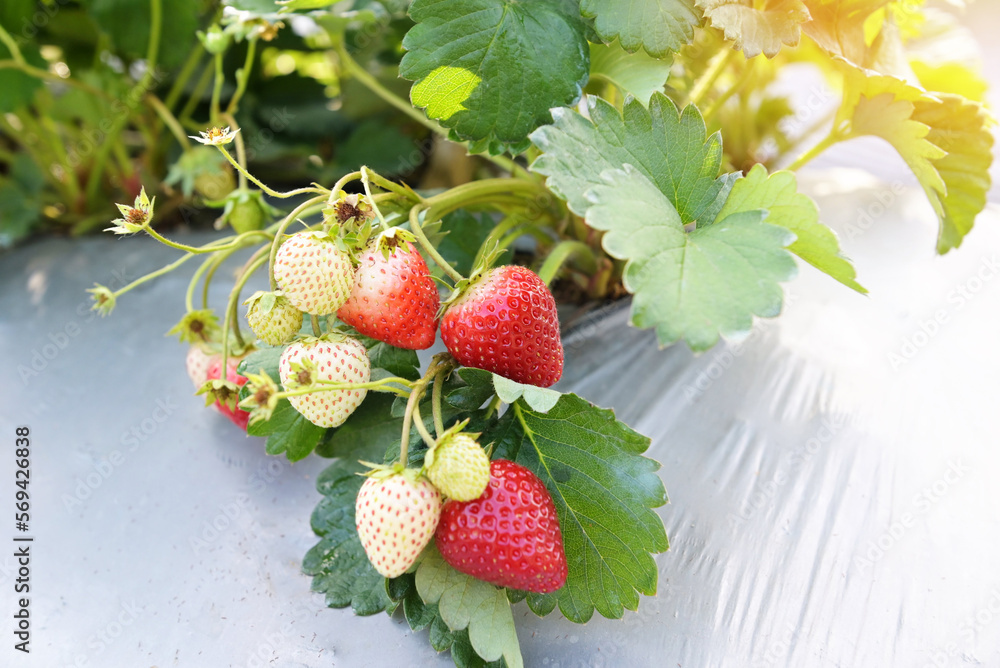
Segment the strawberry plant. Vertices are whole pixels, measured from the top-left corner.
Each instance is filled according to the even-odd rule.
[[[662,346],[681,341],[698,353],[781,312],[786,283],[804,261],[855,292],[866,290],[813,201],[798,190],[795,172],[832,145],[868,134],[882,139],[910,165],[940,221],[937,252],[957,249],[985,204],[993,137],[976,70],[920,50],[921,34],[958,29],[940,14],[921,12],[920,2],[893,0],[753,2],[738,0],[430,0],[367,2],[232,0],[242,22],[276,22],[292,14],[312,22],[311,46],[337,64],[341,99],[361,94],[385,103],[436,137],[436,147],[458,147],[478,158],[467,179],[450,188],[415,187],[369,165],[284,193],[251,174],[233,117],[199,137],[240,179],[230,204],[288,205],[273,223],[270,212],[233,226],[236,233],[197,247],[170,240],[153,227],[154,203],[142,192],[111,229],[118,234],[146,233],[180,251],[177,261],[120,289],[92,288],[96,308],[107,314],[131,288],[199,258],[185,301],[186,312],[173,332],[189,344],[187,371],[203,395],[273,454],[295,461],[314,454],[335,459],[317,482],[322,497],[311,518],[319,540],[302,565],[328,603],[364,615],[398,611],[440,651],[450,649],[457,665],[523,665],[511,603],[585,624],[595,613],[617,619],[657,591],[656,556],[669,546],[657,508],[667,502],[657,463],[643,456],[650,442],[611,413],[557,387],[565,363],[557,304],[630,298],[632,325],[653,330]],[[840,91],[807,131],[788,130],[796,99],[779,93],[778,74],[791,64],[816,69]],[[246,256],[225,304],[209,305],[209,287],[222,263],[241,250]],[[240,307],[243,289],[254,276],[270,284]],[[225,49],[224,28],[210,26],[205,48]],[[416,354],[434,345],[439,329],[443,352]]]

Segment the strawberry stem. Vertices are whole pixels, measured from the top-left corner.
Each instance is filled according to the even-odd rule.
[[[241,290],[252,274],[265,263],[267,257],[263,252],[267,250],[266,246],[261,248],[248,260],[244,270],[237,280],[231,292],[225,313],[225,320],[222,334],[221,373],[226,374],[229,350],[229,329],[234,328],[238,344],[242,346],[243,342],[235,316]]]
[[[267,194],[279,198],[288,198],[304,194],[317,193],[327,197],[329,191],[324,188],[318,187],[307,187],[285,192],[276,191],[270,188],[247,171],[233,158],[223,145],[216,146],[232,165],[243,175]]]
[[[419,220],[420,213],[426,209],[426,204],[418,204],[411,208],[409,217],[410,229],[414,234],[421,245],[428,254],[443,271],[447,275],[456,282],[463,280],[465,277],[447,262],[434,247],[427,238],[421,227]]]
[[[312,206],[326,201],[326,197],[320,196],[314,197],[302,203],[290,212],[279,224],[275,232],[271,245],[268,263],[268,275],[271,291],[276,290],[278,286],[274,274],[274,266],[277,253],[282,242],[285,231],[295,220],[297,216]]]
[[[444,431],[444,426],[442,416],[442,393],[444,378],[444,374],[437,374],[434,379],[432,395],[432,409],[434,425],[436,433],[439,437]]]
[[[386,226],[385,219],[378,207],[371,193],[369,181],[369,172],[365,166],[361,166],[361,178],[365,194],[383,230]]]
[[[307,395],[316,392],[359,389],[365,389],[393,393],[399,396],[405,396],[409,394],[408,390],[390,385],[391,382],[407,386],[412,385],[411,381],[397,377],[391,377],[364,383],[347,383],[331,381],[317,380],[308,386],[279,392],[275,396],[282,398]]]
[[[434,447],[437,443],[436,439],[430,434],[425,425],[421,416],[418,401],[414,406],[413,412],[414,414],[414,424],[428,448]]]
[[[593,251],[588,245],[580,241],[572,240],[564,240],[557,244],[551,251],[539,270],[538,275],[547,286],[553,281],[562,267],[571,257],[575,257],[577,261],[588,275],[593,275],[597,270],[597,261]]]

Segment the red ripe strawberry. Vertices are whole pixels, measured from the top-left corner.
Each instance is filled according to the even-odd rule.
[[[437,489],[426,479],[418,476],[415,470],[409,469],[400,473],[379,470],[366,480],[359,491],[356,501],[356,526],[363,546],[372,564],[381,575],[392,578],[403,574],[414,562],[433,536],[441,513],[441,496]]]
[[[494,460],[491,464],[491,479],[485,491],[477,500],[465,502],[449,501],[444,505],[436,534],[436,544],[445,561],[457,570],[495,585],[541,593],[553,592],[563,586],[567,576],[567,564],[556,510],[548,491],[540,479],[525,467],[507,460]]]
[[[246,431],[250,413],[239,408],[231,408],[216,400],[215,408],[243,430]],[[241,387],[247,382],[247,378],[236,371],[241,359],[230,357],[227,362],[227,374],[226,379]],[[217,356],[208,367],[206,378],[208,380],[221,378],[221,357]]]
[[[462,295],[447,308],[441,323],[442,338],[450,353],[463,365],[487,370],[521,383],[549,387],[561,378],[563,366],[563,351],[554,297],[544,283],[534,272],[520,266],[502,266],[488,271],[470,285]]]
[[[362,334],[401,348],[418,350],[429,348],[434,342],[437,326],[437,312],[440,306],[438,291],[425,262],[412,243],[406,241],[404,246],[393,240],[387,259],[377,239],[360,257],[354,287],[348,300],[338,311],[338,317]]]

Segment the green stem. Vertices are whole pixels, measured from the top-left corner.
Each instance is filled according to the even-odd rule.
[[[226,374],[229,350],[229,331],[235,326],[235,331],[239,345],[244,345],[237,325],[233,325],[240,293],[243,287],[252,274],[266,261],[266,255],[258,251],[259,256],[247,268],[237,280],[231,292],[227,306],[223,331],[221,362],[221,368]]]
[[[435,430],[438,437],[445,431],[442,415],[442,395],[444,380],[444,374],[437,374],[434,379],[432,394],[432,411]]]
[[[362,166],[360,171],[362,175],[362,182],[366,197],[371,205],[382,228],[386,227],[385,219],[378,207],[371,193],[369,181],[369,172],[365,166]]]
[[[237,131],[235,138],[237,162],[243,168],[238,170],[238,186],[239,190],[243,191],[247,190],[247,181],[246,177],[247,169],[247,164],[244,139],[241,133]],[[220,116],[225,120],[226,123],[237,130],[240,130],[235,119],[228,110]]]
[[[400,456],[399,463],[405,468],[408,463],[408,452],[412,419],[414,408],[419,401],[423,389],[422,380],[412,387],[408,398],[403,421],[400,450]]]
[[[442,215],[466,205],[470,202],[482,198],[488,198],[495,195],[540,195],[545,192],[542,186],[536,182],[510,178],[499,178],[495,179],[487,179],[466,183],[424,200],[425,205]]]
[[[416,428],[421,437],[424,441],[428,448],[434,447],[438,441],[430,434],[423,422],[420,412],[418,400],[414,405],[413,409],[414,417],[413,421]]]
[[[699,105],[715,83],[733,59],[739,52],[733,49],[728,49],[724,52],[716,55],[709,67],[695,83],[690,93],[688,100],[689,104]]]
[[[206,88],[210,83],[213,72],[213,65],[211,60],[206,66],[205,66],[199,79],[196,83],[185,105],[178,116],[179,121],[183,125],[189,121],[203,94]]]
[[[166,274],[182,265],[195,255],[191,253],[187,253],[174,262],[162,267],[139,278],[118,290],[113,293],[114,297],[116,298],[149,281]]]
[[[145,230],[150,236],[162,243],[172,248],[194,254],[199,254],[210,253],[231,248],[240,247],[242,241],[249,237],[256,236],[261,236],[270,240],[271,236],[266,230],[253,230],[246,232],[234,237],[228,237],[200,247],[191,246],[174,242],[162,236],[154,229],[150,226],[146,226]]]
[[[272,189],[267,186],[252,175],[234,159],[224,146],[218,145],[217,147],[220,151],[235,168],[248,179],[266,193],[274,197],[281,198],[288,198],[303,194],[314,193],[329,194],[328,190],[317,187],[308,187],[286,192],[279,192]]]
[[[810,162],[828,148],[842,140],[843,138],[837,131],[832,131],[824,139],[800,156],[790,165],[786,169],[793,171],[797,171]]]
[[[148,93],[146,97],[147,102],[166,125],[185,151],[189,150],[190,146],[190,142],[181,125],[170,111],[167,105],[152,93]]]
[[[187,59],[178,74],[167,95],[164,100],[164,103],[168,109],[173,110],[183,92],[183,89],[199,64],[201,57],[204,52],[204,46],[198,41],[190,53]]]
[[[223,53],[221,52],[214,55],[214,82],[210,106],[210,124],[217,125],[220,112],[220,100],[222,87],[224,82],[223,59]]]
[[[297,216],[314,204],[325,201],[326,197],[315,197],[302,203],[291,212],[278,224],[272,242],[269,257],[268,270],[270,286],[272,291],[278,288],[274,274],[275,259],[283,237],[286,230],[295,220]]]
[[[316,314],[310,314],[310,321],[312,326],[313,332],[314,337],[320,337],[323,333],[320,325],[319,318]]]
[[[186,311],[191,312],[195,310],[193,306],[193,300],[194,292],[201,278],[216,259],[216,256],[210,256],[204,260],[194,274],[186,291],[185,302]]]
[[[238,104],[245,92],[254,61],[257,39],[249,39],[246,57],[244,65],[237,73],[237,87],[226,109],[226,114],[231,115],[235,114],[238,108]]]
[[[721,95],[713,101],[709,107],[703,114],[703,118],[707,124],[728,100],[735,94],[739,93],[752,80],[754,72],[754,65],[757,59],[750,59],[747,62],[743,72],[734,84]]]
[[[491,400],[486,409],[485,418],[490,418],[494,412],[498,409],[501,403],[500,397],[495,395]]]
[[[389,383],[397,383],[408,386],[412,383],[401,378],[392,377],[363,383],[347,383],[319,380],[308,386],[291,390],[285,390],[276,394],[278,399],[311,394],[315,392],[363,389],[391,392],[401,396],[409,396],[409,392],[401,388],[394,387]]]
[[[340,193],[348,182],[359,179],[363,176],[360,171],[354,171],[343,176],[336,182],[331,191],[333,194]]]
[[[25,65],[27,63],[16,42],[13,38],[1,24],[0,26],[0,41],[7,47],[10,52],[11,56],[16,63],[20,65]]]
[[[150,36],[147,49],[146,66],[143,76],[135,87],[145,92],[151,90],[154,73],[157,67],[162,25],[162,0],[150,0],[151,17],[150,28]],[[95,159],[87,186],[86,196],[88,201],[93,202],[98,192],[104,168],[113,145],[129,120],[129,113],[120,112],[119,118],[115,122],[105,138]],[[134,111],[130,106],[128,112]]]
[[[597,261],[592,248],[581,241],[571,240],[563,240],[554,247],[539,270],[538,275],[546,285],[550,285],[563,265],[570,257],[574,257],[582,266],[583,271],[591,275],[597,272]]]
[[[425,201],[420,195],[413,190],[396,183],[384,177],[369,169],[365,168],[370,181],[376,185],[386,190],[406,198],[416,203]]]
[[[417,238],[418,241],[428,254],[438,265],[452,280],[457,282],[466,278],[447,262],[434,247],[430,242],[423,231],[419,221],[419,213],[426,208],[421,205],[416,205],[411,208],[409,217],[410,229]]]

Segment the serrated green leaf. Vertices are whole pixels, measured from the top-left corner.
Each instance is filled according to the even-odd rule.
[[[150,36],[151,18],[150,3],[146,0],[91,0],[89,10],[100,29],[110,37],[116,49],[128,58],[146,58]],[[163,8],[158,62],[160,66],[170,68],[180,65],[187,56],[196,38],[195,34],[198,27],[201,4],[200,0],[170,0],[169,6]]]
[[[560,392],[552,389],[522,384],[493,373],[493,383],[497,396],[505,403],[512,404],[519,399],[523,399],[529,407],[541,413],[546,413],[554,407],[561,396]]]
[[[445,402],[461,410],[472,411],[482,407],[495,393],[491,372],[469,367],[462,367],[453,374],[450,380],[449,388],[444,394]]]
[[[237,368],[238,372],[242,375],[249,373],[256,373],[254,374],[266,373],[270,378],[276,382],[280,382],[279,377],[279,365],[280,357],[284,350],[284,347],[262,347],[252,352],[241,360]]]
[[[518,4],[506,0],[414,0],[409,12],[416,24],[402,41],[407,52],[400,63],[400,75],[416,82],[411,90],[411,101],[464,140],[473,140],[473,150],[489,149],[493,154],[508,150],[516,154],[528,148],[527,134],[550,119],[549,109],[574,103],[580,96],[589,71],[587,46],[581,19],[573,3],[567,0],[534,0]]]
[[[783,293],[778,281],[790,280],[796,273],[796,264],[785,248],[796,238],[789,230],[763,222],[764,211],[740,212],[686,234],[681,218],[664,195],[639,172],[628,165],[624,169],[605,172],[606,183],[590,190],[593,205],[586,215],[589,226],[608,232],[601,241],[609,254],[627,262],[622,282],[633,295],[632,322],[638,328],[655,327],[660,344],[667,345],[683,337],[693,351],[705,351],[716,343],[720,335],[737,335],[750,331],[753,316],[770,317],[780,314]]]
[[[367,349],[372,369],[383,369],[395,376],[411,380],[418,380],[420,376],[420,368],[419,361],[416,351],[398,348],[383,342],[372,340],[364,340]],[[367,344],[372,341],[372,346]]]
[[[557,603],[565,617],[579,624],[588,621],[595,609],[605,617],[620,618],[625,608],[635,610],[639,603],[639,594],[654,595],[657,587],[657,567],[651,555],[669,549],[663,522],[652,509],[666,504],[666,492],[656,472],[660,464],[643,456],[650,441],[616,419],[612,411],[598,408],[576,395],[566,394],[548,414],[537,413],[518,401],[484,438],[496,441],[495,456],[513,460],[532,470],[547,486],[557,510],[568,564],[568,578],[563,588],[551,594],[529,594],[529,607],[544,615]]]
[[[920,100],[915,103],[913,119],[930,127],[927,140],[948,153],[934,162],[934,167],[945,184],[945,192],[924,187],[939,218],[940,229],[936,252],[943,254],[961,245],[963,239],[971,230],[978,215],[985,208],[991,184],[990,168],[993,161],[994,138],[990,128],[993,122],[984,106],[955,95],[938,94],[935,100]]]
[[[591,80],[602,79],[615,85],[623,95],[631,95],[646,105],[654,92],[662,92],[671,69],[671,58],[657,59],[641,52],[631,54],[622,49],[619,43],[608,45],[590,43]]]
[[[609,43],[618,38],[625,51],[634,52],[642,48],[652,56],[660,58],[677,51],[692,39],[695,27],[700,23],[700,16],[694,5],[694,0],[580,0],[580,10],[584,16],[593,17],[595,30],[604,42]]]
[[[322,538],[303,558],[303,572],[313,577],[312,590],[325,594],[327,606],[337,608],[351,606],[357,615],[372,615],[395,605],[386,593],[385,580],[371,565],[358,536],[355,523],[355,498],[365,478],[356,474],[365,468],[354,461],[342,460],[334,463],[322,472],[317,481],[317,489],[324,496],[313,512],[311,523],[314,532]]]
[[[848,259],[841,254],[838,239],[832,230],[819,222],[819,211],[812,199],[798,192],[794,174],[787,171],[780,171],[768,176],[767,170],[762,164],[756,164],[745,177],[737,181],[717,218],[720,220],[736,213],[759,209],[768,211],[767,220],[769,224],[781,226],[795,233],[796,239],[787,249],[842,283],[863,294],[867,294],[867,290],[857,283],[855,270]]]
[[[621,113],[606,101],[591,97],[590,120],[569,109],[554,109],[555,124],[537,129],[531,136],[533,143],[544,152],[531,166],[532,170],[547,176],[549,189],[566,201],[573,212],[583,217],[591,204],[584,194],[595,186],[603,185],[602,172],[629,164],[646,176],[666,196],[685,224],[701,220],[705,212],[715,201],[727,177],[718,177],[722,158],[722,144],[718,132],[707,138],[704,121],[696,107],[688,105],[680,115],[672,100],[659,93],[653,93],[648,111],[637,99],[627,103]]]
[[[696,5],[703,10],[713,27],[723,31],[727,40],[735,41],[735,48],[742,49],[747,58],[752,58],[762,53],[772,59],[780,50],[782,45],[797,46],[800,39],[800,26],[810,20],[810,13],[801,0],[765,0],[761,3],[748,4],[742,0],[696,0]]]
[[[288,459],[293,462],[301,460],[313,452],[327,430],[310,422],[297,411],[285,400],[281,400],[270,419],[259,425],[265,425],[270,432],[268,436],[265,448],[267,454],[274,455],[285,454]],[[248,426],[248,434],[255,435],[251,433]]]
[[[504,590],[460,572],[448,565],[432,543],[424,552],[416,573],[416,587],[423,601],[429,604],[437,604],[441,617],[452,631],[468,630],[470,643],[477,655],[488,661],[496,661],[503,657],[511,668],[517,668],[523,665],[511,609]]]

